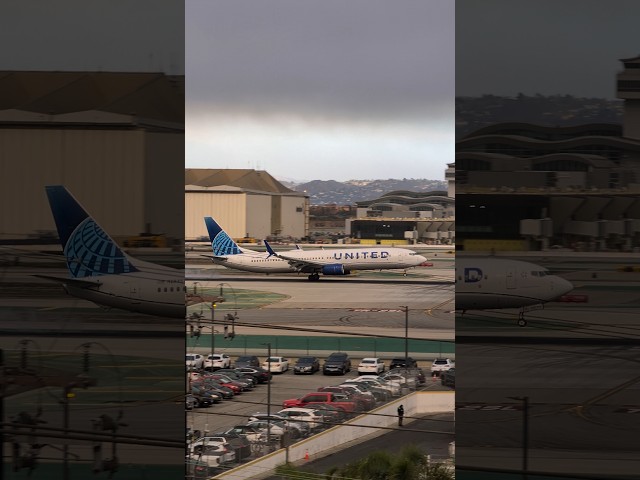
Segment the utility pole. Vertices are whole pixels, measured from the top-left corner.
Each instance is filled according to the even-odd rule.
[[[214,325],[215,317],[215,310],[217,305],[216,302],[212,302],[211,317],[211,355],[213,356],[215,352],[214,348],[215,346],[215,329]]]

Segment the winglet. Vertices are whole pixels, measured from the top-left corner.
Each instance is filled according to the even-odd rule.
[[[277,255],[273,249],[271,247],[267,241],[268,240],[264,240],[264,244],[269,254],[267,258],[268,258],[271,256],[277,256]]]

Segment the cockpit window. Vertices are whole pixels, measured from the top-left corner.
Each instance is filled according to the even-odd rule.
[[[532,276],[540,277],[544,277],[545,276],[550,275],[550,272],[546,271],[533,271],[531,272]]]

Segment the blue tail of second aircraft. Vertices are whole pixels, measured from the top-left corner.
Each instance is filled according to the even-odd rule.
[[[120,248],[83,208],[64,186],[46,186],[46,191],[66,259],[68,269],[73,278],[77,278],[134,272],[138,270]]]
[[[217,256],[225,256],[241,254],[242,251],[229,235],[217,224],[213,218],[209,217],[205,217],[205,222],[209,235],[214,255]]]

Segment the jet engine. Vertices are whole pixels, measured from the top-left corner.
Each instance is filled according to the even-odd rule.
[[[349,275],[350,271],[344,269],[344,265],[340,264],[330,264],[322,267],[321,271],[323,275]]]

